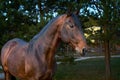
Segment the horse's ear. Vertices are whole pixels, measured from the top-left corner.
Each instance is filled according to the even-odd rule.
[[[79,10],[78,10],[74,12],[74,14],[79,15]]]
[[[67,16],[68,17],[72,15],[72,14],[70,10],[70,9],[66,12]]]

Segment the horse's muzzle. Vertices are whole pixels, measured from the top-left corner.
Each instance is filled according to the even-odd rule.
[[[85,48],[83,48],[81,54],[81,56],[85,56],[87,52],[87,49]]]
[[[79,49],[78,47],[75,49],[78,54],[79,52],[81,56],[85,56],[85,55],[87,52],[87,48]]]

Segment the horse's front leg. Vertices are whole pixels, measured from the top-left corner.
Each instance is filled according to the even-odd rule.
[[[52,70],[47,70],[43,77],[42,78],[42,80],[53,80],[52,77]],[[41,78],[39,79],[40,80],[41,80]]]
[[[11,77],[9,72],[5,72],[5,80],[11,80]]]
[[[43,80],[53,80],[53,79],[49,77],[45,79],[42,79]],[[41,80],[41,79],[40,79],[40,80]]]
[[[15,80],[17,79],[8,72],[5,72],[5,80]]]
[[[47,78],[49,79],[44,79],[47,80],[54,80],[51,78]]]

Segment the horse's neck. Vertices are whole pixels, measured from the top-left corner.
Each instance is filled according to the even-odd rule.
[[[45,55],[45,61],[46,59],[48,69],[52,69],[54,62],[54,57],[56,49],[56,48],[59,42],[59,24],[58,26],[57,22],[55,22],[50,26],[46,26],[44,30],[37,35],[36,36],[34,40],[33,38],[33,44],[31,45],[36,46],[42,46],[43,48],[42,49],[44,50],[40,52],[44,52],[45,53],[41,53]],[[36,47],[34,47],[34,49],[37,48],[36,50],[42,50]],[[39,54],[38,52],[37,54]]]
[[[59,42],[59,38],[58,37],[59,33],[56,33],[52,39],[54,40],[51,40],[51,45],[48,46],[50,47],[48,53],[44,54],[46,55],[47,66],[50,71],[53,67],[54,63],[54,58],[55,52],[57,48],[57,46]]]
[[[58,42],[58,37],[59,33],[58,30],[59,26],[55,23],[54,23],[50,26],[44,28],[47,30],[42,30],[38,35],[38,39],[36,40],[35,45],[41,45],[41,41],[42,43],[42,44],[46,45],[46,48],[50,49],[48,48],[52,49],[50,48],[56,48],[54,47]],[[53,44],[54,42],[54,46]]]
[[[56,25],[54,26],[49,27],[47,31],[45,32],[44,39],[45,43],[44,43],[46,47],[47,48],[45,52],[47,52],[43,54],[45,54],[45,58],[47,63],[47,66],[48,70],[52,70],[54,63],[54,58],[57,45],[58,47],[59,39],[59,35],[58,28],[60,28]]]

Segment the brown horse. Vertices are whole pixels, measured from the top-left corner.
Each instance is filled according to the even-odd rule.
[[[52,77],[55,71],[56,66],[55,57],[55,52],[56,48],[61,41],[68,43],[78,52],[79,52],[84,55],[86,48],[86,41],[83,34],[81,27],[81,25],[76,14],[74,13],[70,14],[64,14],[53,19],[43,28],[41,32],[36,35],[33,39],[29,41],[29,43],[26,42],[20,39],[16,38],[9,41],[3,46],[1,53],[1,60],[3,68],[5,75],[5,80],[15,80],[15,76],[16,77],[21,80],[52,80]]]

